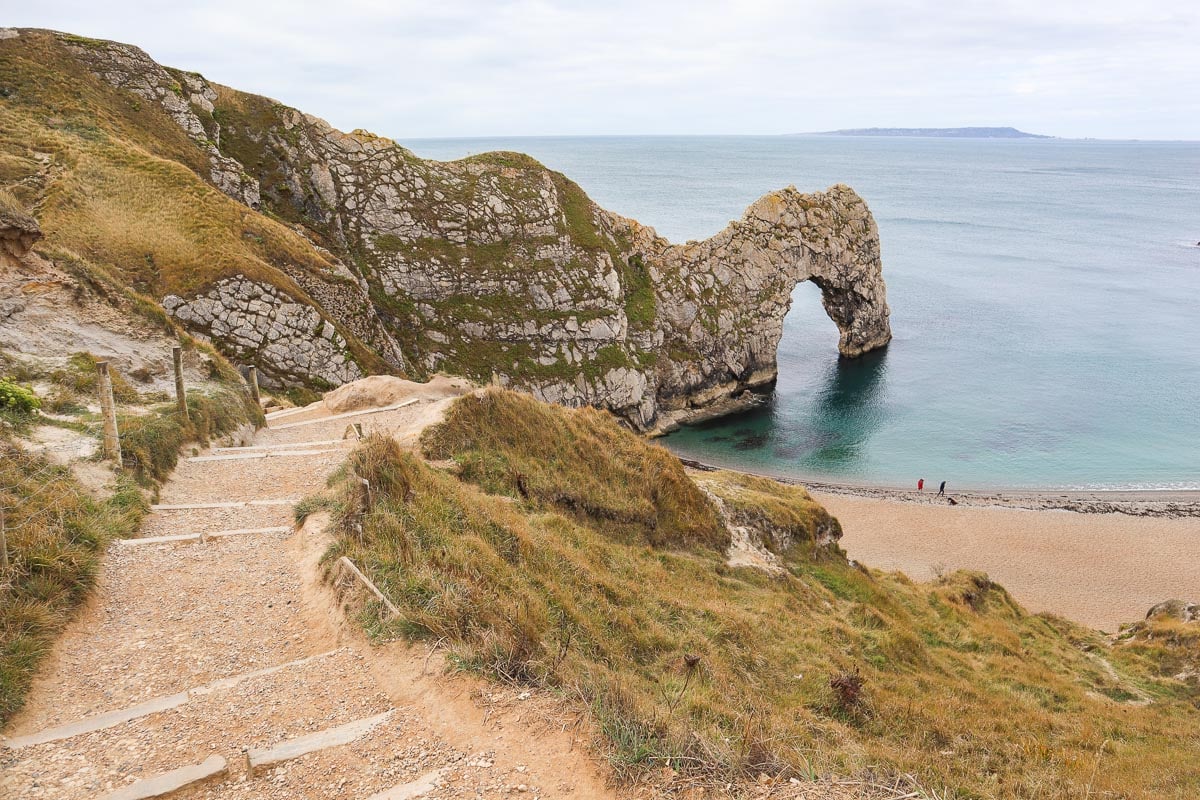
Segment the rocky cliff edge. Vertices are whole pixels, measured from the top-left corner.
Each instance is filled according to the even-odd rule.
[[[9,29],[0,39],[0,58],[42,59],[128,98],[144,130],[146,113],[157,114],[191,149],[181,158],[197,176],[246,210],[243,219],[265,216],[291,228],[319,257],[325,277],[291,259],[272,264],[276,271],[241,269],[234,259],[202,280],[162,281],[155,287],[164,307],[189,330],[210,339],[235,361],[256,364],[270,382],[338,384],[382,368],[418,377],[440,370],[520,388],[554,403],[606,407],[643,430],[731,410],[748,401],[745,392],[769,386],[776,377],[776,353],[794,286],[809,279],[821,288],[826,310],[840,331],[840,354],[850,358],[886,344],[891,336],[877,229],[866,203],[847,185],[807,194],[791,187],[765,195],[723,231],[701,242],[671,244],[644,225],[597,207],[574,182],[519,153],[491,153],[447,163],[422,159],[390,140],[362,131],[343,133],[316,118],[272,100],[214,84],[197,74],[161,67],[136,47],[48,32]]]

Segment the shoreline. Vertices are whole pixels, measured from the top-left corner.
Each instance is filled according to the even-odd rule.
[[[1029,613],[1050,613],[1110,634],[1142,618],[1154,604],[1173,598],[1194,602],[1200,582],[1200,561],[1186,557],[1200,540],[1200,492],[1127,492],[1118,491],[1070,492],[973,491],[950,494],[956,505],[930,491],[858,486],[782,477],[742,470],[743,474],[756,475],[803,487],[842,524],[841,546],[852,560],[886,572],[900,571],[915,581],[930,581],[959,569],[983,572],[1003,586]],[[720,471],[717,467],[687,459],[680,459],[689,470]]]
[[[972,507],[979,508],[998,508],[1033,511],[1061,511],[1085,514],[1123,514],[1136,517],[1188,518],[1200,516],[1200,490],[1020,490],[988,489],[952,490],[944,497],[937,497],[936,485],[921,492],[911,489],[827,481],[779,475],[746,469],[721,467],[674,454],[686,467],[703,471],[731,471],[768,478],[824,494],[893,501],[913,505],[950,508]]]

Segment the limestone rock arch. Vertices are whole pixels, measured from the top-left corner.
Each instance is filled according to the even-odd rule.
[[[824,307],[840,332],[839,351],[843,357],[855,357],[888,344],[891,334],[877,227],[867,205],[851,187],[838,184],[822,192],[805,194],[791,187],[765,195],[748,208],[743,217],[705,241],[673,245],[633,223],[634,240],[647,251],[658,294],[661,341],[656,371],[656,424],[660,427],[729,410],[741,403],[744,391],[769,386],[777,377],[776,354],[794,287],[809,279],[821,289]]]

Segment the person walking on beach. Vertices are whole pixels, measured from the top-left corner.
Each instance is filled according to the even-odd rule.
[[[945,492],[946,482],[947,481],[943,480],[940,485],[939,490],[936,496],[944,496]]]
[[[924,484],[924,480],[925,479],[921,478],[918,480],[917,487],[918,491],[923,491]]]

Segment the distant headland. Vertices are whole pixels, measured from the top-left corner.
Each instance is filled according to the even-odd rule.
[[[907,137],[949,138],[976,138],[1049,139],[1054,137],[1021,131],[1012,127],[959,127],[955,128],[865,128],[815,132],[815,135],[846,136]]]

